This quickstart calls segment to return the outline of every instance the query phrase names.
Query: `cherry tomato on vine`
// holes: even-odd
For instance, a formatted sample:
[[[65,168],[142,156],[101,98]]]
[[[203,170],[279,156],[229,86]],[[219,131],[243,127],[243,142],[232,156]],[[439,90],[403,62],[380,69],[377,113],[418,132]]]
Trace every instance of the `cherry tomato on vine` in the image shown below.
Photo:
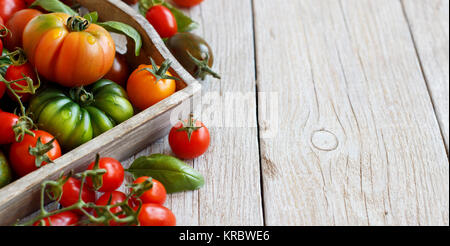
[[[22,9],[25,9],[26,7],[25,2],[22,0],[0,0],[0,17],[4,20],[2,21],[7,22],[12,15],[16,12]]]
[[[33,81],[35,85],[37,81],[37,77],[35,72],[32,66],[29,62],[27,62],[21,65],[13,65],[9,66],[7,70],[5,75],[5,79],[8,81],[12,81],[22,79],[24,75],[29,78],[33,80]],[[22,102],[28,102],[32,95],[28,93],[17,93],[17,94],[21,99]],[[26,80],[22,80],[17,82],[17,84],[21,85],[26,86],[27,84]],[[11,88],[15,90],[20,90],[20,89],[17,85],[13,84],[11,84]],[[16,99],[10,91],[7,91],[8,95],[14,100],[16,100]]]
[[[63,192],[61,198],[59,202],[63,207],[68,207],[78,202],[81,186],[81,181],[72,177],[70,177],[67,182],[63,185]],[[93,202],[91,203],[95,202],[95,191],[90,190],[85,184],[81,192],[82,200],[86,203]],[[78,210],[73,211],[79,214],[82,214],[82,212]],[[84,209],[88,212],[92,211],[88,207]]]
[[[142,205],[138,218],[141,226],[176,226],[176,218],[172,211],[165,207],[158,204],[148,203]]]
[[[192,114],[187,122],[178,122],[171,130],[168,137],[171,148],[175,155],[183,159],[192,159],[197,157],[205,153],[209,146],[210,142],[210,134],[206,126],[201,122],[197,120],[194,120]]]
[[[0,128],[0,143],[1,145],[6,144],[10,144],[14,142],[15,142],[15,134],[13,130],[13,126],[18,122],[19,118],[17,115],[11,113],[5,112],[0,112],[0,123],[1,121]],[[0,84],[4,84],[1,81]]]
[[[174,16],[170,10],[166,7],[162,5],[155,5],[148,10],[146,14],[146,18],[152,25],[161,37],[162,38],[168,38],[176,34],[178,30],[177,22]]]
[[[79,221],[79,216],[75,213],[70,211],[66,211],[48,217],[43,219],[44,223],[43,225],[41,223],[41,221],[38,221],[33,224],[33,226],[68,226],[72,226],[76,225]]]
[[[107,79],[108,79],[124,87],[126,83],[130,74],[130,70],[125,56],[121,54],[117,53],[116,54],[113,65],[107,74],[102,78]]]
[[[139,197],[144,204],[147,203],[153,203],[163,205],[166,200],[167,193],[165,188],[162,183],[161,183],[155,179],[152,179],[153,184],[152,188],[143,193],[143,194]],[[146,176],[143,176],[138,178],[133,182],[136,184],[142,183],[150,178]]]
[[[181,7],[192,7],[201,3],[202,2],[204,1],[202,0],[173,0],[176,4],[177,5]]]
[[[0,82],[0,99],[2,98],[4,94],[6,89],[6,85],[1,81]],[[0,39],[0,48],[2,44],[1,45],[2,41]]]
[[[31,131],[36,135],[34,137],[30,135],[26,134],[21,142],[16,142],[12,144],[9,153],[10,165],[17,175],[21,177],[35,170],[51,161],[55,160],[61,156],[61,149],[56,139],[50,134],[44,131],[38,130]]]
[[[127,83],[127,91],[129,98],[133,105],[141,110],[144,110],[149,107],[168,97],[174,93],[176,89],[176,83],[174,77],[167,71],[171,63],[166,61],[161,66],[161,70],[152,60],[152,65],[140,65],[130,76]]]
[[[22,47],[23,46],[22,42],[22,38],[23,32],[26,26],[33,18],[42,14],[43,13],[39,11],[34,9],[24,9],[17,12],[13,15],[11,17],[6,24],[6,28],[11,32],[5,37],[6,46],[8,50],[14,50],[18,47]]]
[[[110,201],[109,205],[114,205],[118,203],[120,203],[126,200],[126,196],[123,192],[117,191],[113,191],[111,192],[107,192],[105,193],[100,197],[98,199],[95,203],[96,205],[103,206],[108,205],[108,201]],[[116,214],[122,211],[121,207],[115,207],[110,209],[112,213]],[[121,224],[111,220],[110,225],[113,226],[117,226],[121,225]],[[125,217],[125,215],[120,215],[117,217],[121,218]],[[94,210],[94,216],[98,216],[96,212]]]
[[[112,158],[106,157],[100,159],[98,169],[105,169],[106,173],[102,177],[102,186],[97,191],[104,192],[111,192],[115,190],[120,187],[124,180],[124,169],[120,162]],[[87,176],[86,182],[87,180],[87,184],[91,189],[93,186],[93,182],[91,178]],[[89,165],[88,170],[93,170],[94,168],[95,162],[93,162]]]

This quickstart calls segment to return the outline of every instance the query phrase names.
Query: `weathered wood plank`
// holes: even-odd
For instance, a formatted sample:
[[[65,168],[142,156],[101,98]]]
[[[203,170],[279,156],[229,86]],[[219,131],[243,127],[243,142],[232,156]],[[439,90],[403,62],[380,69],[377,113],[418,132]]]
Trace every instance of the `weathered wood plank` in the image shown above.
[[[449,0],[402,0],[403,5],[421,63],[428,86],[446,145],[448,152],[449,142],[449,49]]]
[[[322,0],[258,0],[254,3],[258,91],[263,92],[279,92],[278,134],[272,138],[263,138],[260,143],[262,159],[265,216],[267,225],[449,225],[449,165],[439,127],[419,64],[406,20],[399,1],[385,0]],[[271,129],[273,121],[269,121],[259,114],[259,124]]]
[[[204,175],[205,179],[205,186],[198,191],[186,192],[170,195],[165,205],[172,209],[177,218],[177,225],[263,225],[260,179],[258,140],[257,134],[256,115],[255,76],[251,0],[216,0],[204,2],[197,7],[185,11],[202,26],[194,32],[208,41],[215,53],[215,69],[221,73],[222,80],[211,79],[204,82],[202,104],[201,110],[196,112],[205,114],[202,120],[210,128],[211,138],[211,145],[207,153],[199,158],[187,162]],[[139,154],[161,153],[172,154],[166,137]],[[248,106],[238,104],[234,107],[227,104],[227,100],[236,92],[249,96],[248,108],[240,112],[240,109]],[[219,118],[209,120],[213,111],[218,114]],[[131,162],[134,157],[126,162]]]

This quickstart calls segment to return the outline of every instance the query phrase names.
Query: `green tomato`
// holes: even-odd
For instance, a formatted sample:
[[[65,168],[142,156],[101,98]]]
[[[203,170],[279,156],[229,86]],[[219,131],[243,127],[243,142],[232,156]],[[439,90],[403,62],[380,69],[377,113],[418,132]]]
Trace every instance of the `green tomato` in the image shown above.
[[[9,166],[6,158],[2,151],[0,151],[0,188],[1,188],[5,186],[10,183],[11,183],[12,179],[12,175],[11,170]]]
[[[133,107],[129,101],[125,90],[119,85],[109,80],[103,79],[96,82],[85,90],[82,88],[73,88],[69,92],[56,88],[46,88],[33,97],[29,107],[32,117],[38,128],[46,131],[54,135],[64,150],[67,151],[73,149],[103,133],[133,116],[134,112]]]

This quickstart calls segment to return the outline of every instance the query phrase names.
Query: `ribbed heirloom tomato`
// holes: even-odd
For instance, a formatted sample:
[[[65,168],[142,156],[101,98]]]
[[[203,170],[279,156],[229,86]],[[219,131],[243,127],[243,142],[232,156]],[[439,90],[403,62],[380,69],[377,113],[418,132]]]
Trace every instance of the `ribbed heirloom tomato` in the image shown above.
[[[61,13],[42,14],[33,19],[26,27],[23,33],[23,46],[29,60],[43,77],[67,87],[73,87],[91,84],[104,76],[110,69],[113,63],[115,55],[115,44],[108,31],[98,25],[90,23],[85,19],[81,17],[72,17],[67,14]]]

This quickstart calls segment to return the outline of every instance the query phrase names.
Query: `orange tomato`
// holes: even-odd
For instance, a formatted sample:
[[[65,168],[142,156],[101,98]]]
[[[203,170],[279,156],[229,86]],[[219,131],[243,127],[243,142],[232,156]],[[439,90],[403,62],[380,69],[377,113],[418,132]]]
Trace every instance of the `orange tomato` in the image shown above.
[[[43,77],[67,87],[74,87],[88,85],[102,78],[111,69],[115,55],[115,44],[108,31],[98,25],[90,23],[86,20],[80,17],[72,17],[63,13],[51,13],[41,15],[33,19],[26,27],[23,33],[23,46],[29,60]]]
[[[176,90],[176,83],[171,74],[165,69],[164,74],[154,74],[159,68],[158,66],[155,70],[153,65],[140,65],[130,76],[127,83],[127,92],[130,100],[134,106],[141,110],[144,110],[149,107],[168,97],[173,94]],[[157,79],[157,76],[162,77],[161,79]],[[154,73],[150,72],[152,69]]]
[[[8,50],[13,51],[17,47],[22,47],[22,35],[26,25],[35,17],[43,13],[39,11],[34,9],[24,9],[15,13],[8,21],[6,25],[10,32],[5,38],[6,46]]]

